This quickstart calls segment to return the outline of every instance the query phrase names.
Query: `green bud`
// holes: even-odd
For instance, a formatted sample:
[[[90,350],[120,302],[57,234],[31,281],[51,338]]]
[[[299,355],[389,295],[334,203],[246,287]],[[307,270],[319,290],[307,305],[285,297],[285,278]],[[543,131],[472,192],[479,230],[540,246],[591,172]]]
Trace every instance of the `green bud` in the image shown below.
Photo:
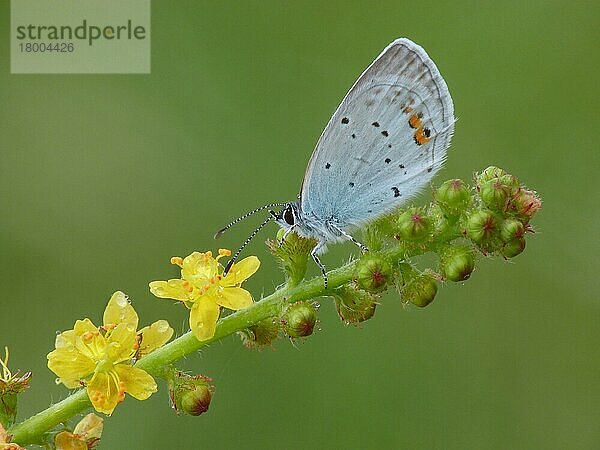
[[[495,166],[490,166],[484,170],[475,177],[477,185],[480,185],[490,180],[501,177],[501,176],[506,175],[506,171],[502,169]]]
[[[435,200],[446,214],[453,216],[460,214],[465,209],[469,206],[471,199],[471,194],[468,185],[459,179],[453,179],[445,182],[435,191],[434,196]]]
[[[510,174],[506,174],[499,177],[499,181],[505,186],[509,188],[513,191],[516,191],[520,186],[520,182],[517,177],[514,176]]]
[[[357,262],[354,275],[355,280],[360,288],[373,293],[381,292],[386,289],[387,285],[391,280],[393,276],[393,271],[390,263],[379,254],[373,252],[369,252],[361,256]]]
[[[282,241],[285,231],[282,227],[278,232],[276,240],[267,240],[267,245],[272,254],[278,259],[288,278],[289,282],[293,285],[297,284],[304,278],[307,268],[307,264],[310,253],[317,244],[315,239],[301,237],[295,232],[288,234],[284,241]]]
[[[209,384],[213,379],[200,375],[192,376],[174,369],[167,377],[172,407],[179,413],[183,413],[188,415],[197,416],[207,411],[211,401],[214,388]]]
[[[283,329],[290,338],[306,337],[312,334],[317,318],[317,309],[313,304],[306,302],[298,302],[288,306],[282,318]]]
[[[411,207],[399,216],[396,222],[398,234],[404,240],[412,241],[421,240],[429,236],[430,232],[430,223],[425,213],[421,208]]]
[[[461,245],[456,247],[450,246],[446,247],[441,253],[440,259],[441,261],[440,267],[443,278],[455,282],[467,280],[474,269],[475,263],[475,256],[473,250],[467,246]]]
[[[363,243],[368,247],[370,251],[379,251],[383,248],[384,238],[384,234],[382,231],[382,226],[378,223],[369,223],[362,228]],[[391,235],[394,233],[387,233]]]
[[[239,332],[244,346],[254,349],[260,349],[266,346],[270,346],[274,340],[278,338],[281,326],[280,323],[272,318],[267,318],[248,328]]]
[[[509,258],[515,257],[524,251],[526,244],[525,239],[521,238],[515,238],[505,243],[501,249],[501,252],[504,257]]]
[[[512,189],[502,183],[500,178],[494,178],[481,184],[477,187],[480,197],[485,205],[492,210],[497,211],[504,211],[510,198]]]
[[[401,296],[403,301],[412,303],[420,307],[424,307],[430,304],[435,298],[437,291],[437,281],[431,273],[425,272],[410,279],[401,289]]]
[[[519,239],[523,238],[525,232],[525,228],[523,224],[518,220],[509,218],[505,220],[502,224],[500,228],[500,236],[504,242],[508,242],[514,239]]]
[[[537,195],[535,191],[530,191],[520,187],[514,195],[510,203],[511,209],[518,217],[526,223],[528,223],[533,216],[540,210],[542,202],[541,199]]]
[[[335,290],[333,295],[336,305],[336,309],[341,320],[348,324],[357,324],[365,321],[373,317],[377,304],[376,297],[369,293],[355,288],[351,286],[343,286]]]
[[[477,210],[468,216],[466,223],[465,230],[467,237],[478,244],[490,241],[497,233],[498,229],[498,220],[491,211],[483,210]]]

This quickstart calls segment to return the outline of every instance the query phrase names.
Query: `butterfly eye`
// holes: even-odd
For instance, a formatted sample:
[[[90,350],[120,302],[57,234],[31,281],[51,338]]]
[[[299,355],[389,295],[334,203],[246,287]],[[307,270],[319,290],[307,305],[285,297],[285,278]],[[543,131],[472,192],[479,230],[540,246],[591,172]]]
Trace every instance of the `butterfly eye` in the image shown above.
[[[287,207],[284,212],[283,217],[284,221],[289,225],[291,226],[294,225],[295,222],[293,213],[291,207]]]

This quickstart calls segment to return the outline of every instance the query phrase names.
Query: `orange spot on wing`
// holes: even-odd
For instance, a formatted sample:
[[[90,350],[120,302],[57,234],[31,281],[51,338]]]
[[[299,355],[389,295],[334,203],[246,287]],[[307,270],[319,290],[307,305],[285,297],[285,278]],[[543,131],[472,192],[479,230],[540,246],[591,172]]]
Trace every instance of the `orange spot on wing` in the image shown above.
[[[417,129],[421,127],[422,125],[421,119],[419,114],[414,114],[410,116],[409,120],[409,124],[411,127],[412,128]]]
[[[418,145],[422,145],[430,141],[431,137],[426,135],[424,131],[424,127],[420,126],[415,132],[414,137],[415,141]]]

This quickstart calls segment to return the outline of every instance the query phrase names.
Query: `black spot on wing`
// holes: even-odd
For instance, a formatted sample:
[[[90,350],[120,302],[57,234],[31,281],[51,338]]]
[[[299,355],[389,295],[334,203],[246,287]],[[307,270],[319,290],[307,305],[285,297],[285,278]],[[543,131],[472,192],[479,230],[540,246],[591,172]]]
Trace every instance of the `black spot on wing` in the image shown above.
[[[380,126],[379,122],[376,121],[372,123],[372,126],[376,127],[380,127]]]
[[[390,158],[386,158],[385,161],[386,164],[388,164],[392,161],[391,160]]]
[[[352,182],[350,182],[349,185],[350,187],[354,187],[356,185]]]
[[[353,134],[351,135],[352,139],[355,139],[357,137],[355,136],[357,135]]]
[[[398,188],[396,187],[392,187],[391,190],[393,191],[394,195],[394,197],[399,197],[401,195]]]
[[[345,117],[341,119],[341,123],[344,124],[348,124],[349,122],[349,121],[348,117]]]
[[[404,169],[405,167],[405,165],[401,164],[400,163],[399,168]]]
[[[388,137],[389,135],[388,131],[385,130],[380,133],[385,137]]]
[[[328,169],[331,167],[330,163],[326,163],[325,168]]]

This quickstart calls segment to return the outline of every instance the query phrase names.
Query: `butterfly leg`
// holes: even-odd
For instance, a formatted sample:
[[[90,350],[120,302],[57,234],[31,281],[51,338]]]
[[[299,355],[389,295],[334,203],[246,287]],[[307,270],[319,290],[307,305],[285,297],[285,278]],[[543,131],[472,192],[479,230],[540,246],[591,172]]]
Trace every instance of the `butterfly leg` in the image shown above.
[[[338,232],[347,239],[349,240],[359,247],[360,247],[363,252],[367,252],[369,249],[363,244],[356,240],[353,236],[336,226],[331,224],[330,226],[335,230]]]
[[[282,237],[279,243],[279,247],[281,247],[286,240],[287,237],[295,230],[296,226],[297,225],[293,225],[288,228],[287,228]]]
[[[313,249],[311,252],[311,255],[316,264],[318,265],[322,273],[324,280],[324,286],[326,290],[328,286],[328,280],[325,267],[322,263],[317,255],[318,252],[322,249],[324,244],[320,241]]]

